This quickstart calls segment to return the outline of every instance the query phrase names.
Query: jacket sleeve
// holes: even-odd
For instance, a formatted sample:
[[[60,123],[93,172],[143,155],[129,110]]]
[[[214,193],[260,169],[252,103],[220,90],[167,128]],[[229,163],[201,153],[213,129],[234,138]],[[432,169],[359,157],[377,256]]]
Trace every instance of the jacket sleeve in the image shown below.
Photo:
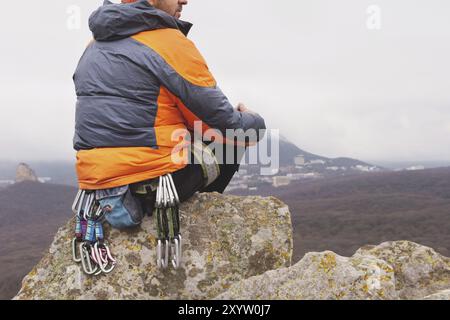
[[[159,31],[162,39],[151,39],[135,36],[135,39],[148,45],[151,49],[148,54],[148,66],[161,83],[165,87],[172,93],[180,110],[185,118],[189,127],[193,127],[194,121],[202,120],[204,130],[210,128],[218,130],[224,135],[227,129],[241,129],[245,131],[253,129],[258,132],[266,128],[264,120],[260,115],[251,113],[243,113],[235,110],[217,84],[201,54],[192,42],[178,31],[167,29]],[[152,31],[150,36],[157,36],[158,32]],[[258,140],[263,137],[258,135]]]

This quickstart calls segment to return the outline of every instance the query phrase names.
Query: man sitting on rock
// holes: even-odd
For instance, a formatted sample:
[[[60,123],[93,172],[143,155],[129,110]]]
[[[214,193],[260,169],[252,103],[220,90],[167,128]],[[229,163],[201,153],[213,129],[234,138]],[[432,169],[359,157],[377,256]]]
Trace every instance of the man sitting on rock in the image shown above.
[[[198,191],[222,193],[239,167],[240,157],[234,152],[233,162],[221,160],[219,177],[207,186],[204,167],[197,164],[189,164],[185,161],[174,161],[174,155],[187,150],[187,144],[180,144],[180,132],[193,133],[196,126],[203,132],[212,129],[224,136],[229,129],[247,131],[251,129],[258,131],[265,129],[264,119],[241,104],[235,110],[218,86],[205,61],[193,43],[186,36],[193,25],[179,19],[183,6],[187,4],[187,0],[122,0],[122,4],[114,4],[108,1],[90,16],[89,25],[94,37],[81,58],[73,78],[75,83],[77,98],[74,149],[78,151],[76,167],[80,189],[89,190],[109,189],[128,185],[135,186],[171,173],[182,202]],[[223,143],[227,145],[224,156],[238,145],[246,147],[250,141],[230,141],[224,138]],[[188,134],[181,134],[181,140],[186,142]],[[196,121],[201,121],[201,126],[195,125]]]

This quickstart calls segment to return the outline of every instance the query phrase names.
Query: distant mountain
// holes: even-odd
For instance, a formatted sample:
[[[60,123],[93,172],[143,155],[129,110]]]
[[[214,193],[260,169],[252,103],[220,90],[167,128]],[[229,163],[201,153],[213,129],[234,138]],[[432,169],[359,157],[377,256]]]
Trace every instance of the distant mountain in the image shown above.
[[[306,163],[310,162],[319,161],[324,161],[328,166],[332,166],[345,167],[349,168],[353,166],[365,166],[377,168],[381,169],[381,167],[374,166],[370,164],[355,159],[342,157],[336,158],[329,158],[310,153],[301,149],[291,142],[285,138],[280,138],[279,142],[280,144],[280,164],[285,165],[295,165],[295,158],[299,156],[303,156]]]
[[[286,138],[282,136],[279,137],[268,134],[263,143],[267,143],[267,149],[271,151],[273,143],[278,143],[279,147],[279,163],[280,167],[297,167],[301,173],[313,173],[322,176],[333,176],[346,175],[364,172],[376,172],[385,171],[385,168],[358,160],[344,157],[334,158],[329,158],[311,153],[301,149]],[[252,165],[249,167],[260,167],[260,165]],[[252,172],[256,172],[256,170],[252,170]]]
[[[288,186],[275,188],[270,185],[261,186],[257,191],[243,190],[231,192],[240,195],[276,196],[290,206],[294,228],[294,259],[299,260],[306,252],[331,250],[345,256],[351,255],[356,249],[366,244],[375,244],[390,240],[409,240],[431,246],[446,256],[450,256],[450,167],[416,171],[385,172],[336,177],[311,181],[294,181]]]
[[[295,158],[300,155],[304,156],[305,161],[308,162],[315,160],[329,160],[325,157],[319,156],[305,151],[296,146],[296,145],[285,138],[281,136],[279,140],[280,160],[280,166],[290,166],[295,165]],[[272,138],[271,141],[277,141]]]
[[[76,186],[77,182],[74,162],[66,161],[27,161],[27,163],[41,180],[55,184],[59,184]],[[8,180],[13,182],[16,178],[16,174],[19,163],[14,161],[0,160],[0,190],[5,185],[7,185]]]
[[[376,164],[383,167],[398,171],[421,167],[425,169],[440,168],[446,167],[450,167],[450,159],[446,161],[422,161],[418,160],[414,161],[372,161]]]
[[[76,188],[70,186],[46,184],[26,181],[12,185],[0,191],[0,299],[7,299],[12,297],[17,291],[23,276],[41,259],[44,250],[48,248],[58,228],[69,220],[72,215],[70,208],[76,193]]]

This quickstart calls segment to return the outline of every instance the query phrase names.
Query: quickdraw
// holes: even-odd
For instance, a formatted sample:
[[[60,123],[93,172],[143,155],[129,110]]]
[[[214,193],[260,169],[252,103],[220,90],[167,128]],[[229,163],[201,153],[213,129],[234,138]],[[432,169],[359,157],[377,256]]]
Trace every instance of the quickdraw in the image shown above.
[[[72,206],[72,210],[76,216],[75,236],[72,241],[72,250],[73,260],[78,263],[81,262],[83,270],[87,275],[98,275],[102,273],[110,273],[116,265],[116,261],[113,257],[109,248],[104,238],[102,222],[104,211],[103,209],[95,198],[95,191],[79,190]]]
[[[176,188],[171,174],[160,177],[156,195],[156,201],[154,211],[154,215],[156,219],[156,225],[158,238],[157,247],[157,267],[165,269],[169,266],[169,254],[171,257],[171,262],[174,268],[177,269],[181,266],[182,248],[182,238],[180,232],[179,206],[180,202]]]
[[[75,236],[72,241],[72,249],[73,261],[81,263],[83,271],[89,275],[98,275],[102,273],[108,274],[115,268],[116,262],[104,238],[102,223],[105,214],[108,210],[108,207],[102,208],[97,200],[95,191],[79,190],[72,206],[72,210],[76,216]],[[157,251],[157,267],[165,269],[169,267],[169,259],[174,268],[177,269],[181,266],[182,250],[182,239],[180,231],[180,223],[179,210],[180,200],[171,174],[163,176],[159,177],[159,183],[156,192],[156,201],[153,212],[156,222],[156,227],[158,239],[156,251]]]

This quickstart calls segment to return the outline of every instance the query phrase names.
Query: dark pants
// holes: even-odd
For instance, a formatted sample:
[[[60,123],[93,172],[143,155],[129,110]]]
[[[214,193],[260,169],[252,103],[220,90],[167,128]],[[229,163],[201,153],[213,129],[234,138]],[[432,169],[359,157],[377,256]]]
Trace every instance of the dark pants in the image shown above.
[[[189,164],[184,168],[172,174],[181,202],[188,200],[191,197],[197,192],[214,192],[223,193],[236,172],[239,171],[240,164],[242,157],[245,152],[245,149],[234,146],[226,146],[222,155],[223,159],[219,159],[220,174],[214,182],[205,188],[203,187],[204,181],[201,165],[199,164]],[[227,155],[231,155],[230,151],[235,156],[231,159],[226,159]]]

